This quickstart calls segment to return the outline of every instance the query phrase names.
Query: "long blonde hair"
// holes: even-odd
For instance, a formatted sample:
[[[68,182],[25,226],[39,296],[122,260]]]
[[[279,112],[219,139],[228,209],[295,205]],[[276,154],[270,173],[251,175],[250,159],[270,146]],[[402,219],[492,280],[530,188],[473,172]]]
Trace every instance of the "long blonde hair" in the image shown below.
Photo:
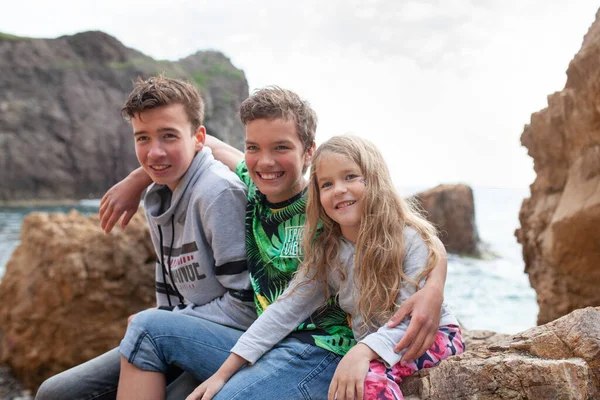
[[[379,151],[370,141],[352,135],[334,136],[318,147],[312,160],[306,212],[307,216],[303,241],[305,257],[301,269],[310,276],[322,282],[327,291],[327,271],[331,268],[336,269],[341,273],[342,279],[347,279],[339,265],[339,240],[342,235],[340,226],[326,214],[320,202],[316,171],[321,159],[329,154],[343,155],[357,164],[361,170],[366,182],[363,204],[363,214],[356,243],[355,265],[361,266],[354,270],[354,283],[358,290],[359,297],[356,309],[367,326],[379,326],[389,319],[399,305],[396,301],[400,292],[402,281],[406,280],[417,285],[434,267],[441,255],[441,250],[434,226],[424,219],[416,208],[398,195],[383,157]],[[403,236],[403,229],[408,226],[414,228],[424,240],[429,249],[429,262],[415,283],[403,273],[403,263],[406,253]]]

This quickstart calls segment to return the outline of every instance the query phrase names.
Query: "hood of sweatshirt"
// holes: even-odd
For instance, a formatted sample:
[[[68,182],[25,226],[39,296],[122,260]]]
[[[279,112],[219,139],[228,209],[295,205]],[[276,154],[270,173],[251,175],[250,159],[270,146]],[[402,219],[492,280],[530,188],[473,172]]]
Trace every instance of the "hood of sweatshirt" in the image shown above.
[[[194,157],[188,169],[179,182],[173,193],[171,193],[167,186],[154,183],[149,187],[144,204],[148,214],[158,225],[165,227],[169,226],[172,220],[179,222],[185,218],[186,212],[192,192],[188,187],[193,186],[200,179],[203,172],[207,169],[214,158],[210,149],[205,146]],[[162,204],[168,202],[167,208]],[[170,194],[170,202],[167,201]],[[155,191],[157,195],[152,195]]]

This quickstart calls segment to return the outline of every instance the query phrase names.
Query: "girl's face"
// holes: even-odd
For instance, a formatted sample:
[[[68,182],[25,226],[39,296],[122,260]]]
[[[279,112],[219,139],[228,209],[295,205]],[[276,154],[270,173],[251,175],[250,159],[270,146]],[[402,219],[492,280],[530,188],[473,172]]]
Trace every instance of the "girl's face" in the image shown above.
[[[321,205],[328,216],[340,226],[342,234],[345,238],[355,243],[357,239],[362,216],[363,202],[365,191],[365,180],[360,168],[356,163],[346,156],[329,152],[322,155],[320,160],[316,167],[315,172]]]

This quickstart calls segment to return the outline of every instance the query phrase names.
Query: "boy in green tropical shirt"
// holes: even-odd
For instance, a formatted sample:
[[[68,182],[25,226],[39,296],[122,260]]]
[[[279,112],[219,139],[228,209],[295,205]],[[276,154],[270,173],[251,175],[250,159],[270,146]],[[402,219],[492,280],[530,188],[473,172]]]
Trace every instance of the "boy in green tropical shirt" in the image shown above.
[[[246,245],[247,261],[258,315],[284,291],[301,261],[302,255],[301,246],[305,213],[307,180],[303,178],[315,148],[316,114],[306,102],[293,92],[273,86],[255,92],[241,104],[240,117],[245,126],[246,145],[245,154],[207,134],[206,145],[212,149],[214,157],[236,172],[248,188],[248,201],[246,211]],[[254,365],[248,366],[232,377],[217,395],[215,399],[314,398],[326,398],[330,381],[341,358],[355,343],[346,313],[338,306],[335,298],[330,298],[328,306],[315,313]],[[209,326],[198,318],[172,334],[178,337],[181,348],[173,349],[171,345],[155,349],[166,361],[175,363],[201,380],[206,379],[207,361],[219,367],[218,361],[206,357],[221,358],[208,351],[201,351],[198,346],[213,349],[219,346],[225,349],[229,344],[221,339],[233,340],[225,351],[230,350],[241,333],[231,328]],[[412,312],[414,322],[413,333],[408,332],[404,346],[413,343],[407,354],[420,355],[431,346],[438,326],[431,322],[439,319],[446,269],[445,260],[428,281],[429,291],[427,295],[415,295],[415,300],[406,302],[397,314],[396,323],[405,315]],[[101,207],[102,227],[109,232],[124,212],[125,216],[121,225],[125,226],[137,206],[138,194],[146,181],[141,171],[136,171],[104,196]],[[141,382],[154,379],[148,371],[140,371],[126,378],[140,382],[139,398],[157,398],[143,390],[152,387]],[[162,334],[170,322],[157,320],[146,328],[151,337],[159,325]],[[201,356],[190,357],[188,352],[192,349]]]

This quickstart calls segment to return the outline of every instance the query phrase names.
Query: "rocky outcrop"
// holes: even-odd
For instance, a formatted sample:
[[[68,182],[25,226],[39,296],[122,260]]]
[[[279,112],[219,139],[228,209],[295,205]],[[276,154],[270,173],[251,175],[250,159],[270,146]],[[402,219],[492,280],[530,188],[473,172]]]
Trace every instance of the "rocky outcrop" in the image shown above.
[[[462,355],[449,358],[434,368],[422,370],[402,383],[401,387],[407,399],[435,400],[494,399],[542,399],[569,400],[576,399],[587,400],[598,399],[600,395],[600,308],[590,308],[576,311],[546,325],[536,327],[519,334],[507,337],[500,341],[488,344],[475,341],[473,347],[467,340],[467,351]],[[498,339],[498,335],[490,339]]]
[[[127,318],[132,314],[155,305],[154,277],[155,271],[155,256],[143,212],[138,212],[127,228],[127,234],[116,228],[111,235],[103,235],[97,216],[85,217],[73,211],[68,214],[54,214],[34,213],[25,218],[21,233],[21,241],[7,265],[6,273],[0,284],[0,363],[9,364],[14,373],[28,388],[35,388],[46,378],[98,355],[118,345],[125,332]]]
[[[519,216],[521,226],[515,234],[523,247],[523,254],[532,287],[536,290],[539,307],[538,324],[542,324],[582,307],[600,305],[600,163],[600,109],[598,102],[600,91],[600,22],[598,16],[586,35],[581,49],[569,65],[566,84],[563,90],[548,97],[548,107],[532,115],[530,124],[525,127],[521,141],[534,161],[534,166],[537,176],[531,187],[531,197],[523,202]]]
[[[0,188],[0,201],[97,198],[102,196],[108,188],[138,166],[134,150],[131,127],[120,118],[120,110],[137,76],[147,77],[161,73],[171,77],[183,78],[195,83],[200,89],[206,104],[206,131],[242,149],[243,127],[236,115],[240,104],[248,95],[248,86],[243,72],[235,68],[225,56],[217,52],[199,52],[176,62],[157,61],[137,51],[124,46],[114,38],[102,32],[86,32],[54,39],[31,39],[0,35],[0,168],[2,172],[2,184]]]
[[[425,212],[427,219],[439,229],[440,237],[448,252],[453,253],[474,255],[478,253],[479,236],[475,220],[475,210],[473,192],[469,186],[462,184],[444,184],[417,194],[413,198],[418,202]]]

